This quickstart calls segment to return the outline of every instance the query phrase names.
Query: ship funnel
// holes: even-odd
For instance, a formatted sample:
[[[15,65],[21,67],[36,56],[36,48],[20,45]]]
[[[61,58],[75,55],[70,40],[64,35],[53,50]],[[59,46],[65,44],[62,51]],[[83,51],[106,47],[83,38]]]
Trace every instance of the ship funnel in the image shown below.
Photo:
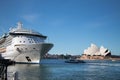
[[[20,29],[21,29],[23,24],[21,23],[23,22],[18,22],[17,25],[18,25],[17,28]]]

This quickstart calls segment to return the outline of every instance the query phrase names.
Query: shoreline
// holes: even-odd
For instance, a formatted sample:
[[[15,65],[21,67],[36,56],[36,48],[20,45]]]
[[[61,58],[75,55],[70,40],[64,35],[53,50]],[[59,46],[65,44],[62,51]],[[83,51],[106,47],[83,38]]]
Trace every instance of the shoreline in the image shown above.
[[[93,56],[83,55],[79,58],[76,59],[81,60],[114,60],[112,61],[116,60],[120,60],[120,56],[114,56],[116,55],[111,56],[113,55],[109,56]]]
[[[76,59],[79,60],[92,60],[90,61],[94,60],[92,61],[97,60],[112,60],[113,61],[120,60],[120,59]]]

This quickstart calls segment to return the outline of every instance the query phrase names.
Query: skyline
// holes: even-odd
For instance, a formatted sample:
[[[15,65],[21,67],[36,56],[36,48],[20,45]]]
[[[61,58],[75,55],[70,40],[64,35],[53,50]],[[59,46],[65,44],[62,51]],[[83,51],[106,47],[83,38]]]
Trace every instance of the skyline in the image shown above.
[[[112,53],[114,55],[120,55],[120,28],[120,1],[118,0],[18,0],[20,1],[15,0],[11,0],[9,1],[5,0],[1,0],[0,3],[0,35],[8,31],[10,27],[15,27],[17,22],[20,21],[23,23],[23,27],[25,28],[32,29],[41,33],[44,35],[48,36],[48,38],[45,42],[50,42],[54,44],[54,47],[50,50],[49,54],[71,54],[80,55],[83,53],[84,49],[87,49],[90,45],[92,43],[96,44],[99,47],[103,45],[104,47],[109,49]]]

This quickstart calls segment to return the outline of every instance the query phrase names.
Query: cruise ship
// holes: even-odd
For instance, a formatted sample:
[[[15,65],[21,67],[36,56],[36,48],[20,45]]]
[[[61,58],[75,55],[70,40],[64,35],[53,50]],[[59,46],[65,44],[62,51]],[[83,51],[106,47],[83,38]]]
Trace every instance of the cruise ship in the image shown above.
[[[6,34],[2,35],[2,37],[0,39],[0,58],[5,59],[10,59],[18,63],[40,63],[40,62],[42,58],[53,46],[53,45],[54,44],[50,43],[45,42],[45,41],[47,37],[48,36],[45,36],[38,32],[32,30],[26,29],[23,28],[23,24],[20,22],[19,21],[16,28],[11,28],[9,32]]]

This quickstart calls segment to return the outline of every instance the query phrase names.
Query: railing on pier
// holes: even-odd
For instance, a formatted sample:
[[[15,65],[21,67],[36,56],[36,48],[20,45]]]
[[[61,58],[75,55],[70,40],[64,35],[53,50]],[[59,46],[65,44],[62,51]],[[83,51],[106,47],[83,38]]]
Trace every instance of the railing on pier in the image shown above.
[[[9,60],[11,59],[0,59],[0,80],[8,80],[7,73],[7,67],[10,65],[14,64],[16,62]]]

